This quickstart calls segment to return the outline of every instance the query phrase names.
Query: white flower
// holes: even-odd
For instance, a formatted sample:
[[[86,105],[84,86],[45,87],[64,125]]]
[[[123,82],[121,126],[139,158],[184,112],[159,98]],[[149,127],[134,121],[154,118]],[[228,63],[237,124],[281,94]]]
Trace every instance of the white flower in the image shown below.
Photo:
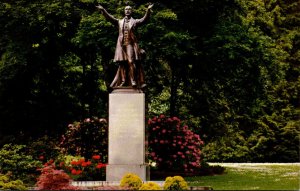
[[[150,166],[155,167],[156,167],[156,164],[158,163],[154,162],[150,162]]]

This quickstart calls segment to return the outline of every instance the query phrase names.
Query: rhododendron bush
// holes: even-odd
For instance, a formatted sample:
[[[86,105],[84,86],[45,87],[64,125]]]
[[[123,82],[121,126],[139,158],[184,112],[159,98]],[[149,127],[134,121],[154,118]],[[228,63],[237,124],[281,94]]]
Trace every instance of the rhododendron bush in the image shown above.
[[[156,162],[156,167],[160,170],[167,170],[171,169],[180,171],[184,170],[186,172],[192,172],[196,169],[200,168],[201,158],[201,148],[203,145],[203,141],[201,140],[199,135],[194,133],[188,126],[183,124],[177,117],[167,117],[163,115],[158,116],[148,120],[148,141],[149,159]]]
[[[78,122],[74,122],[73,124],[69,124],[66,133],[61,137],[61,141],[59,146],[64,154],[76,155],[84,156],[86,158],[91,158],[95,153],[99,153],[105,161],[107,157],[108,141],[108,128],[106,119],[94,117],[91,118],[86,118],[85,120]]]

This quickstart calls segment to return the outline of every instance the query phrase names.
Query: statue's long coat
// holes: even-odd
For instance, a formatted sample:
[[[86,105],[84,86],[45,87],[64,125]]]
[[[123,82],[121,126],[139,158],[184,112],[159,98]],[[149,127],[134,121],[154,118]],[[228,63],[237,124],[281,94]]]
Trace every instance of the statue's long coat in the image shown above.
[[[119,35],[118,37],[115,51],[114,62],[123,61],[127,61],[127,57],[126,53],[123,48],[124,27],[125,18],[118,20],[120,19],[117,19],[111,15],[105,10],[103,10],[103,13],[105,17],[113,23],[118,24],[119,31]],[[147,10],[146,13],[143,18],[139,19],[135,19],[131,17],[129,23],[129,33],[130,43],[131,41],[134,49],[134,59],[136,60],[140,60],[141,58],[140,50],[138,44],[137,39],[134,34],[134,30],[140,25],[148,18],[150,14],[150,10]]]

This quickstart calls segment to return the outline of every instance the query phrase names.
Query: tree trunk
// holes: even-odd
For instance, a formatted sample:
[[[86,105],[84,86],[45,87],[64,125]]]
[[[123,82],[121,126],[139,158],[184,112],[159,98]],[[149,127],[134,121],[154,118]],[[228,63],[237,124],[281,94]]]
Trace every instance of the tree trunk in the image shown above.
[[[171,66],[171,74],[172,72],[171,80],[170,101],[170,116],[174,116],[178,114],[177,111],[177,104],[176,106],[177,100],[177,92],[178,84],[178,80],[176,76],[177,72],[176,73],[176,69],[172,64]]]

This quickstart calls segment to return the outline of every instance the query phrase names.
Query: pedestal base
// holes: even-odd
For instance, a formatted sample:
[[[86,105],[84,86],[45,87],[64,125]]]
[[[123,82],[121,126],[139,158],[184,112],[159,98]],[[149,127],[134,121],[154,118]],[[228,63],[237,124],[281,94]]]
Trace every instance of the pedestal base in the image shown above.
[[[106,179],[110,181],[120,181],[125,174],[129,173],[133,173],[137,175],[144,181],[148,180],[150,179],[149,168],[148,166],[144,165],[107,165],[106,168]]]
[[[145,163],[145,94],[134,91],[130,89],[124,89],[127,91],[115,91],[109,95],[109,130],[108,163],[106,171],[106,181],[120,181],[126,173],[133,173],[138,175],[143,181],[147,181],[147,169]]]

